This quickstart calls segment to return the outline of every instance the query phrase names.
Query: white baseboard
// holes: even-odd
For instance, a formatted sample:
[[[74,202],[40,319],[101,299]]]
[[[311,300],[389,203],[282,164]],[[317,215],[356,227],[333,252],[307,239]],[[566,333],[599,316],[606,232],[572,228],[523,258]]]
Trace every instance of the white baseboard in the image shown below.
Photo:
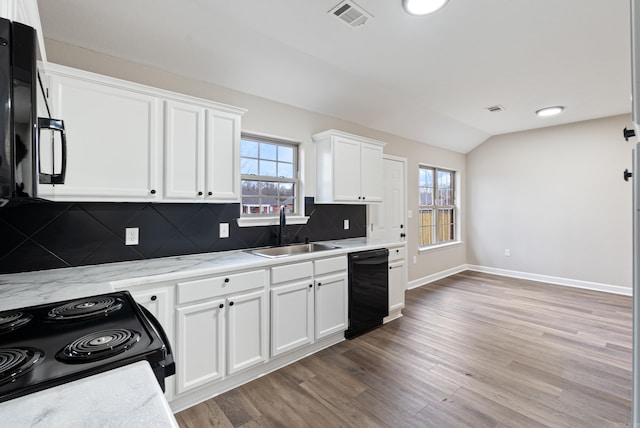
[[[417,279],[409,282],[407,288],[411,289],[419,287],[460,272],[468,270],[486,273],[553,284],[558,285],[610,293],[628,296],[632,296],[632,289],[628,287],[564,278],[503,269],[465,264]]]
[[[620,294],[624,296],[631,296],[632,292],[631,288],[597,282],[586,281],[582,281],[578,279],[564,278],[555,276],[541,275],[535,273],[521,272],[513,270],[502,269],[473,265],[467,265],[467,269],[479,272],[483,272],[503,276],[509,276],[514,278],[527,279],[531,281],[545,282],[549,284],[563,285],[566,287],[583,288],[587,290],[602,291],[606,293]]]
[[[456,267],[452,268],[433,274],[414,280],[408,282],[407,289],[411,289],[416,288],[447,277],[457,273],[459,273],[468,269],[467,265],[461,265]]]

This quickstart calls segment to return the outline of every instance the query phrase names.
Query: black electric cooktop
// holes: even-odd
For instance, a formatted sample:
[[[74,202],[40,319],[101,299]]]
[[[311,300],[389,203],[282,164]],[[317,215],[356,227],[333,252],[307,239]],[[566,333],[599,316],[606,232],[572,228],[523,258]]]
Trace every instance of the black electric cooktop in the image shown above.
[[[160,384],[164,389],[164,378],[176,373],[170,346],[161,327],[155,318],[135,302],[128,292],[116,292],[107,294],[0,312],[0,402],[143,360],[149,362]]]

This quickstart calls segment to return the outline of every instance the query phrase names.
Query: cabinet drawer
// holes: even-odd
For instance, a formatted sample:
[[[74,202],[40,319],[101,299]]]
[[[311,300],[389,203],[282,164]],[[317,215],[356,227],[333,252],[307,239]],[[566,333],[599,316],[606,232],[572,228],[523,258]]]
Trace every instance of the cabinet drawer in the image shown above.
[[[313,267],[312,262],[304,262],[288,265],[275,267],[271,269],[271,283],[275,284],[311,277],[313,274]]]
[[[178,304],[181,304],[195,301],[248,290],[256,288],[261,288],[265,286],[266,270],[259,270],[207,278],[197,280],[178,283]]]
[[[405,258],[405,247],[398,247],[396,248],[390,248],[389,251],[389,261],[399,260]]]
[[[339,256],[341,257],[336,257],[319,260],[315,261],[315,275],[320,275],[324,274],[343,270],[347,269],[347,256]]]

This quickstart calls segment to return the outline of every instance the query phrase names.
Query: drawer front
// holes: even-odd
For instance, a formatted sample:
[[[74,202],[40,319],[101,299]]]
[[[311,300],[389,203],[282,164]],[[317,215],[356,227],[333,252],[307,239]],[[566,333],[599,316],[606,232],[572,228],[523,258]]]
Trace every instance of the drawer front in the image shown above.
[[[405,254],[406,252],[405,247],[398,247],[396,248],[390,248],[389,251],[389,261],[399,260],[405,258]]]
[[[178,304],[186,303],[204,299],[208,299],[224,295],[248,290],[256,288],[261,288],[265,286],[266,278],[266,270],[258,270],[249,272],[237,273],[201,279],[193,281],[187,281],[178,283]]]
[[[315,261],[315,275],[320,275],[348,269],[347,268],[347,258],[348,257],[344,256],[329,258]]]
[[[273,267],[271,270],[271,284],[277,284],[310,277],[313,275],[313,266],[312,262],[305,262],[288,265]]]

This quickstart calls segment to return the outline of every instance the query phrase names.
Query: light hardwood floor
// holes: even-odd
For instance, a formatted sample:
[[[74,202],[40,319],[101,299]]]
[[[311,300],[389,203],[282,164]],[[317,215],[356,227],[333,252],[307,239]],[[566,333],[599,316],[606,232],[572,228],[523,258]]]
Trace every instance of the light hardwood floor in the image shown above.
[[[465,427],[630,427],[631,413],[631,357],[632,305],[630,297],[594,292],[467,271],[407,292],[403,317],[355,339],[344,342],[177,414],[177,419],[181,427]]]

